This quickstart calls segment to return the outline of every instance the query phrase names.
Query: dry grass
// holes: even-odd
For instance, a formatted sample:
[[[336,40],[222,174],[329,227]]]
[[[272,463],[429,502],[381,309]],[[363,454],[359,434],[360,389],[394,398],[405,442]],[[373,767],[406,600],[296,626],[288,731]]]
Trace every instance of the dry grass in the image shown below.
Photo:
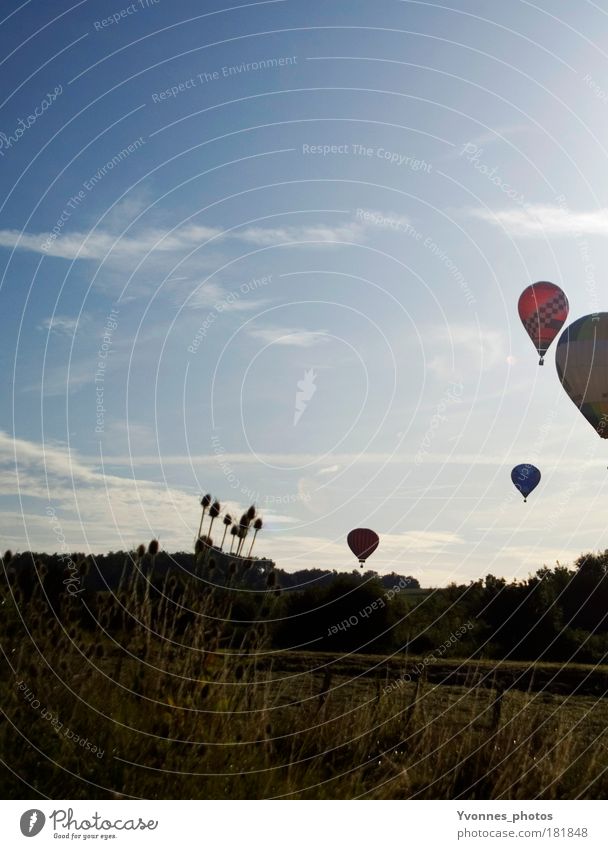
[[[4,797],[99,798],[483,798],[602,798],[608,791],[608,753],[602,743],[608,715],[603,699],[480,687],[475,669],[459,686],[438,685],[424,676],[385,692],[388,672],[369,676],[329,667],[321,656],[316,669],[281,662],[288,656],[267,652],[264,623],[237,634],[228,623],[231,602],[198,580],[166,579],[160,595],[146,581],[146,559],[131,563],[116,598],[65,598],[55,611],[49,609],[39,585],[27,605],[16,583],[4,588],[2,639],[4,673],[2,747],[4,763]],[[275,595],[269,591],[263,601],[271,616]]]

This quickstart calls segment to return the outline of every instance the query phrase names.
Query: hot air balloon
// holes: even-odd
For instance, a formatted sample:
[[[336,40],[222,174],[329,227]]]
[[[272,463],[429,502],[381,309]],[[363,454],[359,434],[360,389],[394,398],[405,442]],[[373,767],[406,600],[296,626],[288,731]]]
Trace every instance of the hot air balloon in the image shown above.
[[[514,467],[511,473],[511,478],[514,485],[521,493],[526,503],[528,496],[537,486],[541,478],[541,474],[538,468],[531,464],[530,463],[520,464]]]
[[[365,564],[366,559],[375,551],[379,543],[379,536],[372,530],[364,528],[359,528],[350,531],[347,537],[347,542],[352,552],[358,559],[361,566]]]
[[[559,378],[566,392],[587,420],[602,438],[608,438],[608,313],[603,312],[582,317],[567,327],[560,337],[556,351],[556,366]]]
[[[561,288],[550,282],[541,281],[528,286],[521,294],[518,303],[518,310],[520,318],[527,332],[540,356],[539,365],[543,365],[545,355],[549,347],[561,329],[568,316],[569,306],[567,298]]]

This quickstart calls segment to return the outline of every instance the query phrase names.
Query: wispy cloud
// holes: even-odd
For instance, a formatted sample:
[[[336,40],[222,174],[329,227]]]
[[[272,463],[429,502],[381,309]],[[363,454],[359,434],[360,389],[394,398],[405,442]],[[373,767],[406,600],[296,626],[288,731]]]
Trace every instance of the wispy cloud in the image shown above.
[[[47,331],[55,335],[69,337],[73,337],[77,330],[82,328],[89,322],[89,315],[84,314],[79,317],[73,317],[62,315],[56,315],[43,319],[38,329]]]
[[[40,500],[40,508],[21,515],[16,507],[0,513],[0,531],[10,545],[14,540],[31,548],[57,548],[57,537],[45,514],[46,506],[50,504],[57,515],[69,549],[96,551],[131,547],[154,536],[159,536],[163,545],[173,550],[189,543],[198,524],[199,508],[198,499],[185,490],[134,476],[132,471],[125,477],[105,471],[110,464],[103,458],[84,458],[68,446],[50,441],[44,444],[24,439],[16,439],[0,430],[0,496],[16,500],[18,496]],[[277,526],[288,524],[293,521],[290,517],[271,512],[264,515],[269,524]],[[234,515],[241,513],[245,505],[230,501],[222,505]]]
[[[487,371],[506,361],[506,344],[502,333],[492,329],[480,329],[476,325],[450,323],[449,332],[438,328],[429,330],[427,337],[432,347],[438,352],[426,363],[428,370],[443,380],[452,380],[472,369]]]
[[[490,211],[486,209],[476,208],[468,210],[469,214],[488,223],[504,228],[514,236],[527,237],[570,236],[574,233],[590,235],[608,235],[608,207],[589,211],[572,211],[559,206],[535,204],[521,208]]]
[[[157,466],[162,462],[162,466],[206,466],[217,462],[217,454],[163,454],[161,459],[158,454],[141,454],[132,456],[115,454],[106,459],[114,465]],[[315,453],[278,452],[252,453],[227,452],[222,454],[222,459],[232,464],[242,466],[257,466],[260,461],[276,465],[312,465],[319,460],[319,455]],[[425,455],[425,464],[468,466],[488,466],[513,468],[509,451],[502,455],[467,453],[450,454],[437,452]],[[410,465],[415,461],[417,453],[367,452],[339,453],[331,455],[331,459],[341,466],[349,466],[354,463],[377,466],[387,462]],[[560,464],[560,468],[573,470],[580,469],[580,460],[574,458],[570,461],[566,460],[558,453],[544,458],[546,463]]]
[[[0,247],[13,248],[71,260],[77,259],[102,260],[107,256],[115,260],[138,259],[152,251],[166,253],[188,251],[204,242],[220,235],[222,230],[191,224],[170,232],[155,228],[146,228],[133,235],[125,235],[119,231],[111,232],[98,229],[87,232],[76,231],[67,233],[49,242],[48,233],[36,234],[23,233],[15,230],[0,230]]]
[[[269,344],[302,348],[310,347],[330,341],[325,331],[311,331],[302,329],[288,328],[257,328],[253,327],[248,330],[249,335],[254,338]]]
[[[450,546],[461,545],[466,541],[460,535],[450,532],[423,530],[414,530],[399,534],[382,534],[382,548],[384,553],[394,555],[401,552],[440,553]]]
[[[270,301],[260,297],[256,291],[256,297],[252,298],[243,296],[238,288],[230,290],[213,280],[198,282],[188,277],[181,277],[168,280],[163,287],[177,306],[182,306],[187,299],[188,309],[207,309],[219,312],[246,312],[259,309]]]
[[[211,240],[220,239],[231,239],[260,246],[316,242],[328,244],[362,240],[365,229],[363,224],[354,221],[335,226],[329,225],[297,226],[281,228],[247,227],[226,232],[220,228],[189,223],[170,231],[157,227],[142,228],[133,233],[124,234],[122,230],[110,231],[101,229],[67,232],[54,239],[49,239],[49,233],[29,233],[11,229],[0,230],[0,247],[22,250],[70,260],[78,259],[101,260],[106,257],[110,260],[139,259],[151,252],[184,254],[200,247]]]
[[[329,243],[358,241],[362,238],[364,230],[363,225],[357,222],[351,222],[337,226],[323,225],[277,228],[266,228],[252,227],[234,232],[236,238],[262,246],[273,245],[285,243],[316,242]]]

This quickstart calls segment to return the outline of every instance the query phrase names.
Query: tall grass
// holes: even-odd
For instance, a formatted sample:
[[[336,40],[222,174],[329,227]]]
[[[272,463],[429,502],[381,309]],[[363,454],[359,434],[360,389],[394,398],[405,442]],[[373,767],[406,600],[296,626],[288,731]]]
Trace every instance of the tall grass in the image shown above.
[[[130,555],[116,592],[70,594],[53,590],[59,577],[40,562],[34,563],[30,584],[5,564],[1,634],[5,720],[1,730],[5,798],[48,796],[52,798],[464,798],[601,798],[608,790],[607,753],[601,742],[608,714],[601,700],[568,698],[478,687],[474,670],[462,686],[431,685],[422,673],[413,681],[390,680],[386,671],[354,678],[333,673],[326,659],[312,660],[289,672],[281,668],[281,655],[268,649],[267,626],[279,604],[272,579],[260,597],[259,621],[234,625],[231,592],[213,585],[212,561],[193,557],[193,574],[153,575],[156,546]],[[244,564],[235,561],[230,580],[237,587]],[[89,559],[79,558],[80,575],[93,566]]]

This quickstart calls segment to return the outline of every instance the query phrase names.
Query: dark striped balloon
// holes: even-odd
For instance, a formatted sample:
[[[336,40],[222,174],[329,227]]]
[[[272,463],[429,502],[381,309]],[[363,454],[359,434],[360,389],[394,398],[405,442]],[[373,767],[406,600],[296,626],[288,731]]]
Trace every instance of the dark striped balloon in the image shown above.
[[[567,394],[601,438],[608,439],[608,313],[602,312],[580,317],[566,328],[559,339],[556,352],[556,366],[559,378]]]
[[[366,560],[377,549],[379,542],[379,536],[372,530],[364,528],[358,528],[350,531],[347,537],[347,542],[352,552],[358,559],[361,566],[363,566]]]

